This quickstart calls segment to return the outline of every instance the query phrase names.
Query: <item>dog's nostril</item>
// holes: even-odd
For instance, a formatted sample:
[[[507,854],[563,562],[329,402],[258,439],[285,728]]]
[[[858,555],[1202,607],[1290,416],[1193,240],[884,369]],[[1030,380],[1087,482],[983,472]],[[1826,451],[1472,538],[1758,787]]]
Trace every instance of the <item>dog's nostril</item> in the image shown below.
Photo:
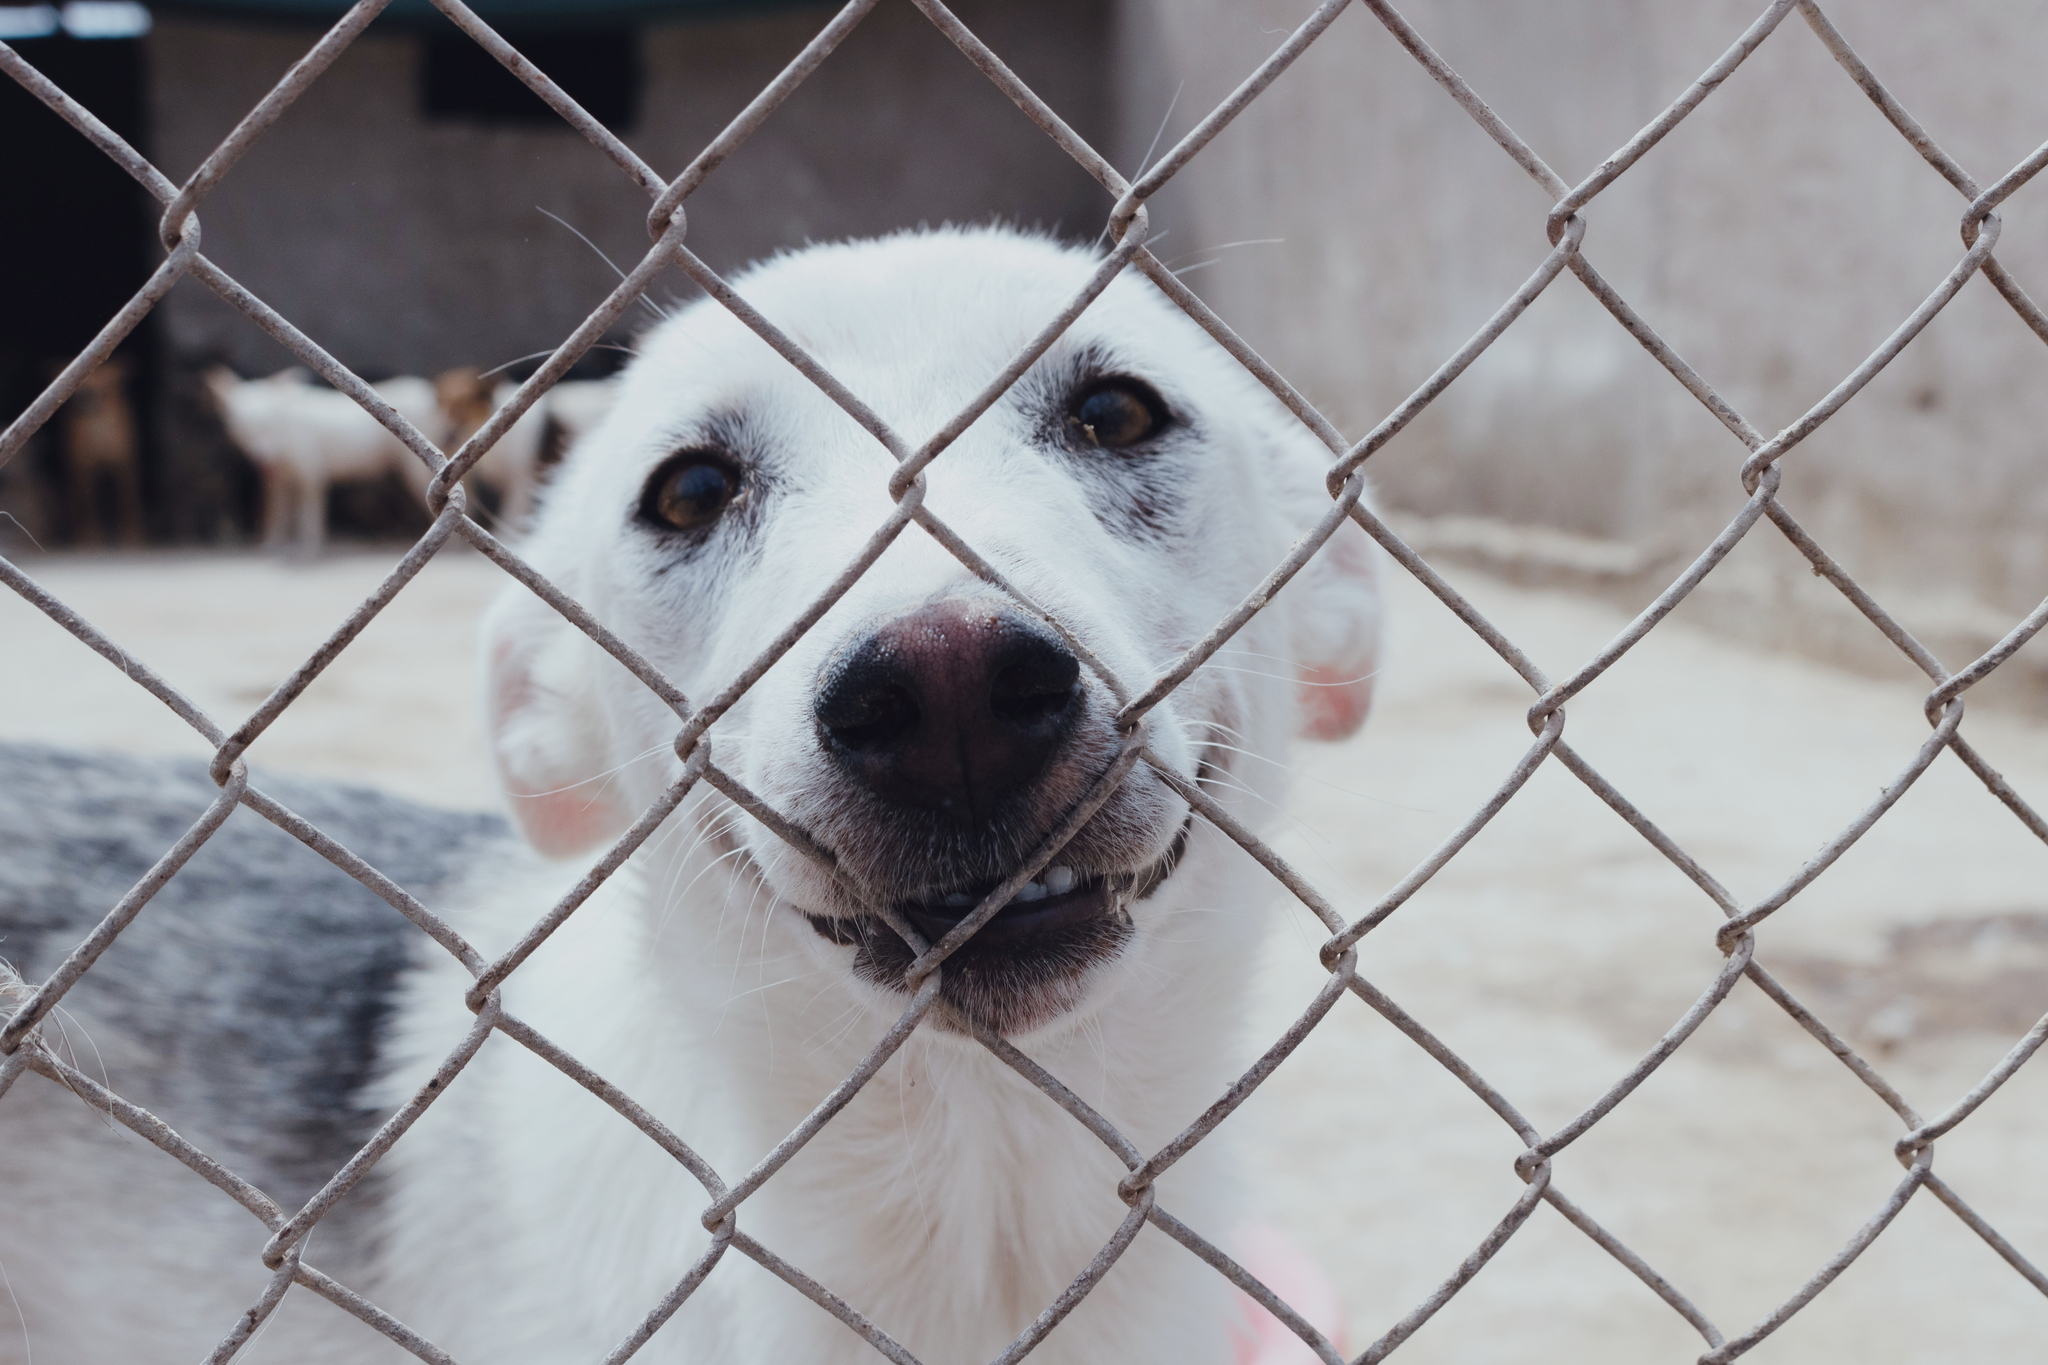
[[[816,708],[817,719],[837,743],[860,753],[889,748],[915,728],[922,717],[915,698],[901,682],[886,676],[854,676],[858,671],[851,668],[842,673],[835,686],[828,689]]]
[[[1029,725],[1056,718],[1064,712],[1076,696],[1079,673],[1078,659],[1063,648],[1032,636],[1020,652],[1025,657],[1008,659],[991,680],[990,710],[998,720]]]

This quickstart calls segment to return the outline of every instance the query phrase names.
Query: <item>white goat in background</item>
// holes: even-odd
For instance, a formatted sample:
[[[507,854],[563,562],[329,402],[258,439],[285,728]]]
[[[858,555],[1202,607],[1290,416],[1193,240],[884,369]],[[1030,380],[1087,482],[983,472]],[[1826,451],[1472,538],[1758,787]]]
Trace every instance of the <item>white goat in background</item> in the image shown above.
[[[298,553],[317,555],[325,538],[327,489],[336,482],[379,477],[395,469],[422,498],[429,474],[419,459],[347,394],[313,384],[307,371],[292,368],[258,380],[242,380],[225,366],[215,366],[204,377],[232,440],[257,466],[264,486],[263,545],[282,547],[293,525]],[[431,438],[443,424],[433,385],[418,377],[397,377],[373,386],[387,403]]]
[[[606,416],[616,401],[618,386],[616,379],[559,382],[545,397],[549,418],[559,430],[561,446],[565,451]]]
[[[300,555],[317,555],[324,541],[326,491],[336,482],[378,478],[394,468],[423,500],[429,474],[418,459],[349,396],[313,383],[307,371],[293,367],[263,379],[243,380],[223,365],[207,371],[206,382],[233,442],[257,465],[264,486],[263,545],[276,549],[291,539]],[[500,437],[474,468],[475,477],[497,495],[500,521],[519,529],[531,514],[551,429],[565,447],[600,420],[614,401],[613,380],[567,381],[548,391]],[[402,375],[371,387],[429,438],[451,453],[517,392],[515,381],[492,382],[472,367],[446,371],[434,381]]]

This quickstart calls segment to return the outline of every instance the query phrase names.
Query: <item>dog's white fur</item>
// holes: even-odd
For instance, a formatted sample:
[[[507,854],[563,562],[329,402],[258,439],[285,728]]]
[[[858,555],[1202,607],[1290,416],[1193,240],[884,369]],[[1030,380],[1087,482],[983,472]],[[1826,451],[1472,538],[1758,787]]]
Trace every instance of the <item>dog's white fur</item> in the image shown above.
[[[648,337],[611,414],[571,455],[526,553],[698,699],[715,693],[835,577],[888,512],[888,460],[876,441],[721,308],[699,304]],[[703,800],[506,987],[506,1001],[689,1140],[730,1181],[749,1169],[846,1075],[904,1007],[905,997],[854,980],[847,948],[823,940],[800,915],[829,899],[821,877],[762,827]],[[925,1027],[805,1151],[741,1208],[740,1224],[934,1365],[992,1359],[1087,1264],[1126,1211],[1113,1192],[1121,1167],[1095,1137],[974,1043]],[[704,1248],[703,1191],[650,1141],[516,1048],[496,1041],[389,1161],[399,1178],[382,1294],[461,1358],[541,1362],[595,1357],[616,1344]],[[1010,399],[977,422],[928,470],[929,506],[1131,684],[1141,685],[1233,607],[1323,509],[1323,452],[1226,355],[1141,279],[1120,278],[1038,367],[1097,353],[1154,384],[1197,432],[1200,445],[1171,472],[1185,512],[1175,534],[1149,541],[1116,535]],[[760,267],[740,284],[749,299],[913,441],[964,405],[1087,278],[1090,256],[1002,231],[949,231],[813,249]],[[1019,1041],[1149,1152],[1218,1097],[1269,879],[1215,831],[1199,826],[1172,878],[1133,910],[1138,934],[1118,961],[1096,972],[1083,1005]],[[551,610],[518,589],[501,601],[487,628],[497,754],[520,821],[536,846],[557,854],[591,849],[622,829],[675,776],[674,715]],[[1153,713],[1152,745],[1185,775],[1210,758],[1216,796],[1253,821],[1277,792],[1277,759],[1297,726],[1334,736],[1362,719],[1376,647],[1378,608],[1369,543],[1350,527],[1231,647]],[[799,819],[825,760],[809,716],[819,669],[856,628],[976,580],[914,527],[712,731],[718,762]],[[699,583],[640,544],[629,525],[644,480],[710,414],[742,414],[778,460],[775,498],[749,562]],[[1230,1297],[1216,1273],[1150,1229],[1034,1357],[1052,1362],[1225,1361]],[[868,1361],[872,1348],[735,1251],[647,1351],[655,1361]],[[389,1097],[416,1083],[468,1024],[461,972],[421,982],[407,1019],[414,1060]],[[1216,1236],[1231,1226],[1226,1174],[1207,1143],[1161,1181],[1163,1205]],[[841,849],[860,832],[819,816],[812,833]],[[1148,836],[1163,851],[1185,811],[1176,801]],[[719,853],[705,826],[723,826],[745,851]]]
[[[1234,607],[1326,508],[1323,449],[1146,280],[1117,279],[1034,369],[927,470],[927,506],[1138,688]],[[647,336],[608,416],[571,451],[523,552],[699,701],[715,694],[836,577],[889,512],[889,458],[873,438],[722,308],[699,302]],[[826,880],[752,820],[704,788],[502,988],[505,1005],[641,1104],[734,1182],[847,1076],[905,1007],[905,995],[855,977],[851,949],[815,933],[803,914],[846,908]],[[1114,1191],[1124,1166],[1089,1131],[973,1041],[929,1019],[834,1121],[738,1210],[738,1227],[846,1300],[929,1365],[970,1365],[998,1355],[1088,1264],[1127,1212]],[[707,1247],[704,1190],[654,1142],[515,1042],[497,1034],[377,1168],[375,1256],[343,1277],[466,1365],[555,1365],[603,1359]],[[994,229],[943,231],[811,249],[771,261],[737,281],[746,296],[913,443],[965,405],[1082,285],[1096,259],[1048,241]],[[1118,957],[1089,969],[1076,998],[1014,1041],[1150,1153],[1213,1103],[1259,1042],[1234,1033],[1273,883],[1220,833],[1196,820],[1172,875],[1129,909],[1135,928]],[[558,869],[498,868],[457,923],[488,954],[504,950],[677,773],[675,715],[550,608],[516,588],[490,614],[485,648],[496,755],[520,826]],[[1232,643],[1152,712],[1149,743],[1163,759],[1254,824],[1278,798],[1292,734],[1340,735],[1364,718],[1379,635],[1374,550],[1349,526]],[[836,775],[811,714],[821,669],[860,631],[942,594],[987,590],[915,526],[710,731],[717,761],[855,867],[904,865],[855,805],[823,800]],[[1049,1365],[1221,1364],[1232,1359],[1234,1295],[1212,1269],[1151,1227],[1031,1358]],[[636,1358],[696,1365],[867,1365],[873,1348],[735,1249]],[[693,551],[636,521],[649,473],[715,428],[746,444],[752,502]],[[225,1323],[260,1289],[259,1231],[227,1207],[202,1232],[167,1218],[160,1295],[168,1310]],[[1063,384],[1096,371],[1135,376],[1154,387],[1176,417],[1176,436],[1153,456],[1057,444]],[[433,949],[405,990],[381,1100],[410,1096],[471,1027],[465,971]],[[1226,1245],[1235,1222],[1225,1131],[1199,1146],[1159,1181],[1160,1205]],[[297,1361],[381,1361],[390,1348],[295,1292],[262,1348]],[[1134,867],[1160,857],[1183,826],[1186,808],[1142,766],[1110,806]],[[172,1167],[158,1201],[190,1220],[222,1198]],[[49,1110],[94,1142],[90,1113],[47,1085]],[[1103,727],[1114,707],[1085,673],[1086,726]],[[117,1224],[141,1196],[109,1195],[106,1217]]]

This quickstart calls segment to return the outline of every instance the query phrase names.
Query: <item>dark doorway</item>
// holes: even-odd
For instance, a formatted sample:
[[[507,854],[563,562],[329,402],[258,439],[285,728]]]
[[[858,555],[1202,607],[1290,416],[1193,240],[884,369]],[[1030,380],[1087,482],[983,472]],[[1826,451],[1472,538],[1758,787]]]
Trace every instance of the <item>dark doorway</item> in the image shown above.
[[[555,129],[573,132],[563,118],[468,35],[443,22],[426,34],[420,81],[421,108],[427,118]],[[631,133],[637,117],[642,79],[637,32],[630,30],[511,30],[502,34],[593,117],[617,134]]]
[[[13,420],[143,284],[154,262],[151,203],[142,188],[89,141],[12,80],[0,76],[0,184],[7,187],[7,208],[0,216],[0,425]],[[143,43],[134,38],[82,39],[60,34],[11,42],[17,53],[133,145],[144,146]],[[45,546],[87,539],[68,491],[59,435],[64,420],[60,413],[8,469],[0,469],[0,507]],[[142,442],[136,454],[147,509],[154,465],[147,420],[157,375],[148,321],[124,343],[126,397]],[[152,517],[150,530],[159,537],[167,528]]]

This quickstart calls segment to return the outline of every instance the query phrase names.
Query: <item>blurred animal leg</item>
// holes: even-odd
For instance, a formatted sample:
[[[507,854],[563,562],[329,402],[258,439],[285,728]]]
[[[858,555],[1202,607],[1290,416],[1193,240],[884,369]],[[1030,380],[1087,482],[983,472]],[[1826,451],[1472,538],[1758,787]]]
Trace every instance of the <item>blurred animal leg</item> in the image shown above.
[[[261,546],[268,550],[281,550],[289,536],[296,482],[289,470],[281,464],[259,462],[257,466],[262,488],[262,519]]]
[[[317,558],[323,548],[325,527],[327,492],[327,480],[310,476],[299,479],[297,518],[297,552],[307,559]]]

